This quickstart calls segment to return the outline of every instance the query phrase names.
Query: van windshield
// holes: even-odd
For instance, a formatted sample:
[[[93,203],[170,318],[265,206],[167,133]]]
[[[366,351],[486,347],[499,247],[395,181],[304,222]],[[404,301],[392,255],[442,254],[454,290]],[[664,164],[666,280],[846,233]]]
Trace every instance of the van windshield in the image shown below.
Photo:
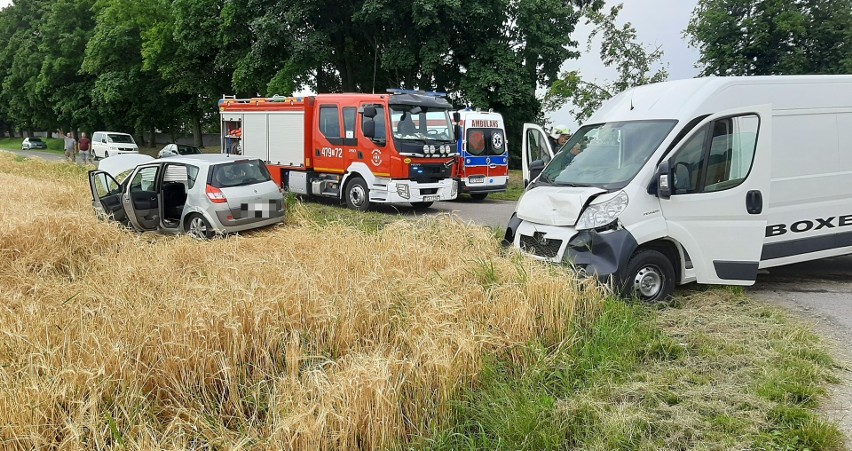
[[[108,134],[109,141],[113,143],[122,143],[135,144],[134,140],[130,135],[120,134]]]
[[[622,188],[628,184],[644,165],[677,123],[675,120],[638,121],[614,122],[584,126],[565,143],[543,171],[537,183],[543,185],[582,186],[594,186],[609,190]]]

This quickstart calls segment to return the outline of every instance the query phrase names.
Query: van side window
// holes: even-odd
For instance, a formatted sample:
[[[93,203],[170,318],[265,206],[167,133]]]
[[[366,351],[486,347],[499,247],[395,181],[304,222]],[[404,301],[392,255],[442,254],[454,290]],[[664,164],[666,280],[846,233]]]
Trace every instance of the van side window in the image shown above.
[[[749,174],[753,161],[756,147],[759,119],[756,115],[747,115],[720,120],[714,123],[714,131],[710,144],[707,174],[705,178],[704,191],[711,192],[724,190],[741,184]]]
[[[340,120],[337,106],[321,106],[319,114],[319,127],[322,134],[329,139],[340,139]]]
[[[528,147],[528,164],[538,161],[545,163],[545,164],[549,162],[551,158],[548,149],[549,144],[546,136],[542,135],[537,129],[529,129],[526,136]]]
[[[375,121],[375,134],[374,141],[381,142],[385,142],[387,138],[385,117],[383,105],[363,105],[366,106],[371,106],[375,107],[377,114],[372,120]],[[363,132],[363,123],[372,119],[362,116],[362,134]]]
[[[720,191],[737,186],[743,182],[750,172],[755,153],[759,123],[759,118],[755,115],[746,115],[719,119],[705,126],[690,138],[672,159],[672,166],[674,173],[674,194],[683,194]]]

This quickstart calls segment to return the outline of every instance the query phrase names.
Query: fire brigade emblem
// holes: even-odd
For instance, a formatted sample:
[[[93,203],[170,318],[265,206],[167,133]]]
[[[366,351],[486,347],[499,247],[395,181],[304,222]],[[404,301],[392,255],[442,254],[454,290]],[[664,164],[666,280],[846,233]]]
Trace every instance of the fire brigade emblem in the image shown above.
[[[504,141],[503,135],[500,133],[494,133],[492,136],[492,140],[493,148],[496,149],[500,149],[503,147]]]
[[[378,149],[374,149],[372,152],[372,156],[371,160],[375,167],[376,166],[380,166],[382,163],[381,151]]]

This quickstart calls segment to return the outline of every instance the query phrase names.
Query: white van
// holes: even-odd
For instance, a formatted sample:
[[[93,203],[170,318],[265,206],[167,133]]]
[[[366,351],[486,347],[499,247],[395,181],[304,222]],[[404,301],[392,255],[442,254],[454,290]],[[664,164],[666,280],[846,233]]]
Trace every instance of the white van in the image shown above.
[[[91,139],[92,143],[92,150],[94,158],[106,158],[112,155],[134,153],[138,153],[138,147],[131,135],[119,132],[103,131],[98,131],[93,134]]]
[[[570,263],[600,277],[614,280],[623,293],[649,302],[671,297],[675,284],[693,283],[753,285],[759,269],[852,253],[852,76],[718,77],[667,82],[630,89],[606,102],[555,155],[542,128],[526,123],[522,148],[524,181],[531,181],[516,207],[506,233],[506,241],[541,260]]]

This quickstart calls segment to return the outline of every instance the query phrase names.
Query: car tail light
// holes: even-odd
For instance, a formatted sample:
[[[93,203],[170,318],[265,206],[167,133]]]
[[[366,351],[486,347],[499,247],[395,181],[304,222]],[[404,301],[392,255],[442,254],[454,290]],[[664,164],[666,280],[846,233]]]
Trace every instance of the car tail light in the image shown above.
[[[206,187],[206,194],[210,201],[214,203],[226,203],[227,199],[226,198],[220,189],[208,184]]]

